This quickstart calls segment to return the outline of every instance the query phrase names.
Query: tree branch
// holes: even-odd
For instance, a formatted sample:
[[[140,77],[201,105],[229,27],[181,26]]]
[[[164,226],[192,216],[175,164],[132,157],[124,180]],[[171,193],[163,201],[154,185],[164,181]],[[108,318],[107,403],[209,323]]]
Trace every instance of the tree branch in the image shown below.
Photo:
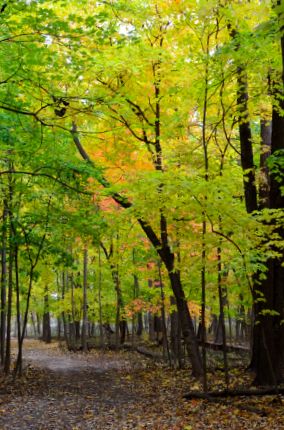
[[[6,170],[4,171],[0,171],[0,176],[7,174],[19,174],[33,176],[47,177],[48,178],[71,190],[81,194],[93,196],[93,193],[91,192],[80,190],[74,187],[73,187],[57,178],[50,175],[46,173],[41,173],[24,171]]]
[[[150,225],[144,220],[141,217],[137,216],[137,220],[144,232],[163,260],[164,259],[164,255],[162,250],[162,246],[161,242],[156,234]],[[81,156],[88,164],[94,168],[96,168],[95,163],[92,161],[82,145],[78,136],[76,125],[73,121],[71,133],[75,144]],[[112,192],[110,189],[110,196],[122,207],[126,209],[133,207],[133,204],[124,196],[116,192]],[[111,187],[111,185],[107,179],[102,175],[98,176],[96,178],[100,185],[107,189]]]

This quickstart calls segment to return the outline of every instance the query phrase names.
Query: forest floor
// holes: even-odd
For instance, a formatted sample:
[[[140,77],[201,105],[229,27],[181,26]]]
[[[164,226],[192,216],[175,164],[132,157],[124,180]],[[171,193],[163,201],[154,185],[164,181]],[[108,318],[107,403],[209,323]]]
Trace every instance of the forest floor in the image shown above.
[[[57,343],[46,345],[38,341],[27,340],[24,354],[25,362],[25,375],[18,381],[0,379],[0,430],[121,430],[132,429],[165,430],[234,429],[238,430],[255,429],[284,430],[284,409],[273,396],[244,398],[222,401],[218,403],[201,400],[185,401],[182,396],[188,391],[201,388],[200,384],[190,376],[189,370],[173,371],[136,353],[124,352],[93,351],[87,354],[66,352],[59,347]],[[249,379],[243,380],[239,369],[231,373],[232,386],[249,384]],[[221,388],[223,375],[217,371],[208,376],[214,389]]]

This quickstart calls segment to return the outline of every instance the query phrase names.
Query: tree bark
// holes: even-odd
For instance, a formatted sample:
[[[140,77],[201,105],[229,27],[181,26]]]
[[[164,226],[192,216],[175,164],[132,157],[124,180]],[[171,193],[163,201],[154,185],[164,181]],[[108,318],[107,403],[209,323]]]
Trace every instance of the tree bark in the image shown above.
[[[260,279],[259,274],[255,274],[253,278],[254,321],[253,328],[253,342],[251,368],[256,371],[255,383],[262,385],[275,385],[281,378],[281,361],[283,353],[283,343],[281,334],[280,321],[283,316],[283,306],[284,302],[283,295],[284,270],[281,259],[272,258],[266,262],[267,268],[266,279]],[[257,191],[254,170],[255,170],[253,157],[252,136],[248,114],[248,96],[246,72],[242,65],[237,66],[237,79],[238,83],[237,100],[239,112],[239,129],[241,149],[241,160],[244,178],[245,205],[248,213],[258,210]],[[284,148],[283,88],[284,38],[282,34],[281,38],[282,62],[282,69],[281,92],[278,87],[274,92],[274,102],[272,118],[272,131],[271,154]],[[284,207],[279,184],[270,171],[270,190],[269,194],[270,208],[276,209]],[[228,26],[231,36],[236,42],[236,51],[240,48],[238,41],[238,32],[229,25]],[[271,314],[276,311],[280,314],[278,316]],[[282,17],[278,16],[280,22]],[[279,4],[283,2],[279,0]],[[280,232],[280,236],[284,234]]]
[[[100,245],[98,248],[98,261],[99,269],[98,267],[99,272],[98,277],[98,294],[99,314],[99,326],[100,342],[100,346],[102,347],[104,342],[103,331],[102,309],[102,297],[101,293],[102,285],[102,273],[101,260],[101,256]]]
[[[69,338],[68,334],[66,316],[64,310],[62,312],[63,330],[64,337],[67,347],[69,347]],[[67,287],[67,276],[63,270],[61,275],[62,283],[62,291],[61,298],[63,302],[64,300]]]
[[[181,330],[178,313],[177,314],[176,310],[172,310],[170,315],[171,327],[170,339],[171,341],[171,350],[173,358],[174,363],[174,367],[178,367],[181,368],[182,366],[182,358],[181,337]],[[175,305],[176,307],[176,302],[174,297],[172,295],[171,298],[171,306]]]
[[[182,286],[179,271],[174,272],[170,272],[169,276],[176,301],[184,340],[188,354],[192,364],[192,372],[194,376],[199,377],[203,374],[201,359],[196,337],[194,332],[194,328],[187,304]]]
[[[50,321],[49,302],[49,295],[48,286],[45,286],[44,295],[44,305],[43,324],[43,332],[42,337],[43,341],[47,343],[51,343],[51,332]]]
[[[261,137],[260,160],[260,164],[259,187],[259,209],[268,208],[270,204],[269,198],[270,186],[270,182],[269,173],[267,165],[267,160],[271,153],[271,148],[272,126],[272,122],[265,119],[260,120],[261,133]]]
[[[282,322],[284,317],[284,291],[283,287],[284,283],[284,260],[283,253],[279,252],[281,256],[276,256],[268,260],[267,265],[267,274],[266,278],[258,287],[266,301],[258,303],[257,316],[260,322],[258,332],[258,341],[255,347],[259,357],[255,357],[256,383],[260,385],[276,385],[282,378],[282,367],[284,356],[284,330]],[[273,86],[272,136],[271,137],[271,154],[275,160],[274,168],[269,172],[270,176],[270,182],[269,205],[270,209],[283,211],[284,206],[284,197],[281,189],[283,186],[283,176],[281,176],[281,165],[280,160],[283,159],[284,143],[284,101],[283,97],[284,91],[284,37],[283,33],[284,23],[283,11],[279,8],[277,9],[280,33],[280,41],[282,61],[282,66],[280,82]],[[276,231],[280,240],[284,240],[284,230],[283,226],[276,225]],[[283,6],[283,0],[278,0],[276,6]]]
[[[222,252],[221,243],[220,243],[217,249],[218,267],[218,285],[219,307],[219,318],[222,331],[222,338],[223,354],[223,358],[225,374],[225,381],[227,389],[228,389],[229,385],[229,375],[228,366],[227,349],[226,330],[225,326],[224,307],[224,301],[222,283]]]
[[[258,209],[257,198],[257,192],[255,176],[255,168],[253,155],[252,136],[248,114],[248,99],[247,78],[246,73],[243,67],[239,66],[237,69],[238,78],[237,79],[238,84],[237,97],[237,103],[239,111],[238,119],[239,123],[239,131],[241,151],[241,163],[243,171],[245,201],[247,213],[250,213]]]
[[[112,242],[108,252],[106,248],[101,241],[101,246],[104,252],[106,258],[109,264],[116,294],[116,308],[115,331],[115,339],[117,347],[125,342],[126,330],[126,321],[124,317],[121,317],[121,311],[124,306],[119,274],[119,268],[118,263],[113,262],[114,248]],[[117,242],[118,240],[118,234],[117,236]]]
[[[6,341],[5,359],[4,364],[4,372],[9,374],[11,362],[11,329],[12,309],[13,287],[13,276],[14,254],[14,240],[15,240],[13,224],[13,187],[12,177],[10,173],[8,178],[9,184],[9,196],[7,205],[8,211],[8,232],[9,240],[8,238],[9,246],[9,251],[8,274],[8,290],[7,313]],[[13,169],[12,164],[9,168]]]
[[[13,241],[12,216],[12,211],[11,207],[12,201],[12,193],[10,188],[9,211],[9,252],[8,275],[8,291],[7,312],[7,316],[6,339],[6,345],[4,367],[4,372],[9,374],[11,363],[11,331],[12,307],[13,285],[13,272],[14,252]]]
[[[0,342],[0,350],[1,364],[4,365],[5,350],[6,328],[6,301],[7,279],[7,223],[8,213],[7,202],[4,198],[3,207],[3,215],[2,234],[2,238],[1,261],[1,319]]]
[[[87,347],[87,307],[88,306],[87,301],[87,286],[88,266],[88,251],[86,247],[84,248],[83,261],[83,274],[84,272],[83,281],[83,313],[82,334],[82,347],[84,352],[87,352],[88,348]]]
[[[16,243],[14,248],[15,268],[15,279],[16,301],[16,308],[17,330],[18,351],[19,361],[19,373],[21,376],[22,370],[22,363],[21,332],[21,322],[20,301],[20,293],[19,274],[18,253],[18,246]],[[13,229],[14,230],[14,234],[15,234],[15,230]]]

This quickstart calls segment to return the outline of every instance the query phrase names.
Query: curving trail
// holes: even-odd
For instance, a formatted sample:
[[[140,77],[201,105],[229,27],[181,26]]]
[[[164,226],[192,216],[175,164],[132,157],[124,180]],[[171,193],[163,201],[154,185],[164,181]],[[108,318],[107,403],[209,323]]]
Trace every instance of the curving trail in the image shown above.
[[[9,402],[8,407],[1,411],[0,422],[0,430],[59,430],[96,429],[101,430],[125,428],[137,428],[126,426],[120,428],[120,424],[131,411],[132,406],[136,400],[137,393],[133,384],[128,384],[124,380],[128,373],[134,371],[137,366],[133,366],[128,358],[122,354],[104,353],[98,353],[90,355],[78,354],[67,354],[52,346],[48,347],[42,343],[34,341],[29,341],[29,346],[24,352],[24,364],[29,364],[39,369],[38,375],[39,383],[35,390],[31,393],[17,395]]]
[[[41,342],[28,340],[25,347],[24,356],[26,366],[31,365],[22,381],[6,386],[6,390],[0,385],[0,430],[167,430],[200,430],[204,429],[237,430],[267,429],[274,430],[284,429],[284,417],[283,408],[273,405],[272,412],[265,417],[248,412],[243,412],[237,407],[237,403],[225,404],[217,404],[204,401],[184,401],[183,396],[189,389],[198,389],[197,382],[190,378],[189,370],[176,372],[153,364],[136,353],[116,352],[91,352],[86,355],[82,354],[67,353],[60,350],[56,344],[46,345]]]

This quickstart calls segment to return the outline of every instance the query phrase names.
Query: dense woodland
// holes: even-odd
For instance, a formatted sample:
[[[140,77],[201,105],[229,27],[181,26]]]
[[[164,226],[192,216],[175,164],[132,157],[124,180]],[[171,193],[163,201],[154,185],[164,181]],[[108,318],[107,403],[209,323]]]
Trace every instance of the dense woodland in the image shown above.
[[[65,341],[69,349],[86,351],[92,347],[135,348],[147,354],[161,354],[169,366],[177,368],[191,364],[193,375],[202,380],[205,392],[208,386],[207,369],[208,347],[219,348],[223,355],[225,385],[230,386],[228,351],[232,348],[250,351],[248,368],[255,373],[255,385],[275,387],[281,382],[284,353],[284,211],[283,183],[284,153],[284,2],[267,0],[130,0],[99,1],[89,0],[11,0],[2,3],[0,18],[1,37],[0,100],[1,307],[0,355],[3,372],[22,374],[22,353],[26,335],[38,337],[49,343],[52,337]],[[11,352],[11,338],[17,337],[17,353],[15,366]]]

